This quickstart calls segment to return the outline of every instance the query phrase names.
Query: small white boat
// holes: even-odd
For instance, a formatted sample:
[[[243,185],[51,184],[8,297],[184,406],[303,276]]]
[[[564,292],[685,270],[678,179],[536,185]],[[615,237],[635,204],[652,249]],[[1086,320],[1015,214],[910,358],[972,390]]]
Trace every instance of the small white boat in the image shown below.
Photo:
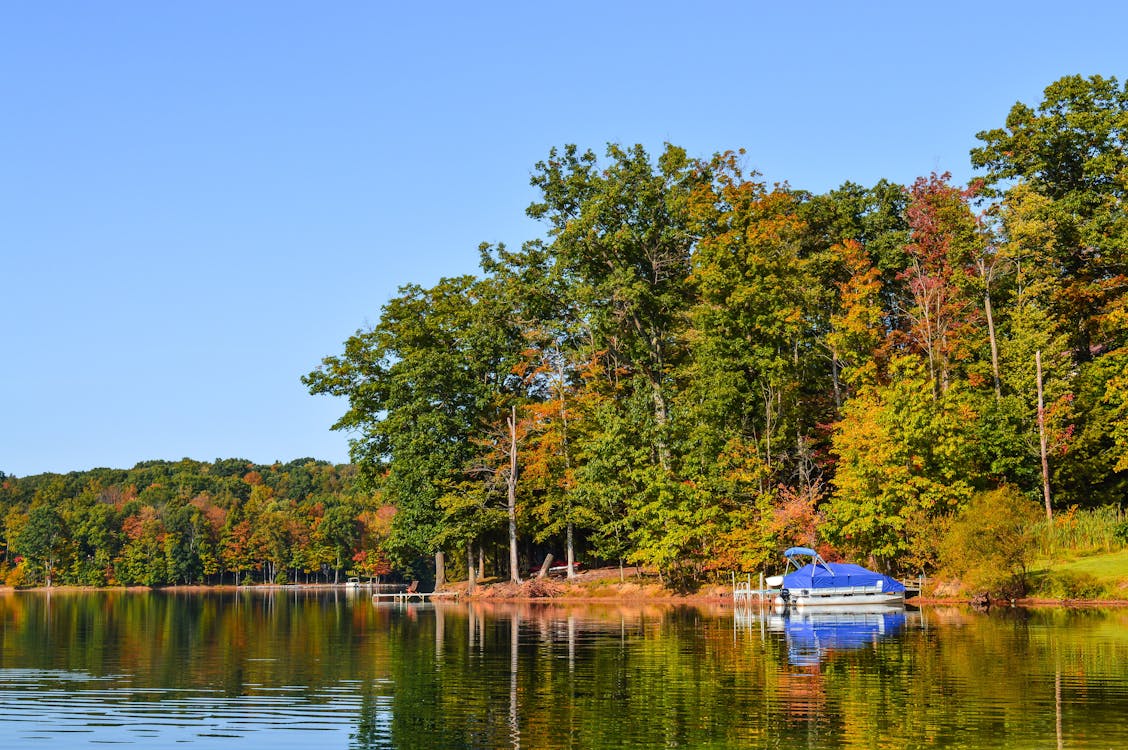
[[[793,547],[784,552],[787,567],[783,575],[770,577],[764,582],[771,588],[779,588],[779,593],[774,599],[776,606],[792,606],[889,605],[904,604],[905,585],[888,576],[868,570],[858,565],[839,563],[827,563],[813,548]],[[810,563],[800,564],[803,558],[810,558]]]

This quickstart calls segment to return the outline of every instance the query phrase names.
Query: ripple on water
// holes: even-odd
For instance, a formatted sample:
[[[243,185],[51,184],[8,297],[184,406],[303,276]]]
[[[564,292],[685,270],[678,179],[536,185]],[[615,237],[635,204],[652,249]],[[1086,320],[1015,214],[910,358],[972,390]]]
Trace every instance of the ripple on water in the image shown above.
[[[123,597],[110,600],[85,595],[51,601],[49,613],[35,596],[0,599],[0,748],[64,748],[109,744],[137,747],[285,748],[498,747],[634,747],[951,748],[1128,747],[1128,613],[1034,613],[982,616],[955,608],[920,615],[774,618],[720,608],[474,604],[445,606],[375,607],[359,598],[347,606],[316,597],[279,599],[272,610],[254,606],[256,599]]]
[[[303,686],[274,686],[261,693],[231,697],[209,689],[133,689],[130,676],[120,674],[97,677],[85,673],[54,670],[0,669],[0,747],[17,747],[29,741],[70,747],[76,741],[94,744],[130,744],[150,747],[172,743],[204,743],[244,739],[266,731],[271,747],[298,745],[305,740],[285,738],[284,733],[339,733],[344,737],[353,725],[361,704],[355,688],[322,690],[312,693]]]

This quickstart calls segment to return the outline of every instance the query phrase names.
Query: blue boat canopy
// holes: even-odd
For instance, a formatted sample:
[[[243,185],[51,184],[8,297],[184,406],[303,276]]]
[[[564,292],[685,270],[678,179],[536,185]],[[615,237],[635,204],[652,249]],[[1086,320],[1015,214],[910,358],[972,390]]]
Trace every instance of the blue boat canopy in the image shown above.
[[[888,593],[901,592],[905,591],[905,586],[893,578],[869,570],[857,565],[842,563],[828,563],[813,549],[806,547],[793,547],[785,550],[788,572],[783,577],[783,589],[820,589],[858,587],[873,587],[877,584],[881,584],[880,591]],[[811,563],[802,566],[796,558],[807,557],[811,558]]]
[[[869,587],[878,583],[882,583],[881,592],[896,592],[905,590],[904,585],[888,576],[868,570],[858,565],[842,563],[825,563],[820,560],[817,564],[808,564],[784,576],[782,588],[791,589],[832,588],[864,586]]]

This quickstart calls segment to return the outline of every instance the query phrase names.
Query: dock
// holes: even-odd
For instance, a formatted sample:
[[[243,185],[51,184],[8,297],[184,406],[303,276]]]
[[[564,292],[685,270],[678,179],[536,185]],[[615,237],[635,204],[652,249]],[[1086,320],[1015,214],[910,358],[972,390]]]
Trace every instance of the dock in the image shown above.
[[[920,596],[927,579],[921,574],[916,580],[908,579],[899,580],[905,587],[905,599],[908,599]]]
[[[775,596],[779,593],[778,589],[769,589],[764,586],[764,575],[759,573],[759,588],[753,588],[753,584],[750,574],[745,581],[738,580],[734,571],[732,581],[733,599],[735,604],[751,605],[753,603],[763,604],[772,602]]]
[[[405,603],[413,600],[421,602],[430,601],[436,599],[452,599],[457,600],[459,595],[457,591],[417,592],[419,591],[400,591],[402,592],[380,593],[374,593],[372,597],[374,601],[390,601],[394,602]]]

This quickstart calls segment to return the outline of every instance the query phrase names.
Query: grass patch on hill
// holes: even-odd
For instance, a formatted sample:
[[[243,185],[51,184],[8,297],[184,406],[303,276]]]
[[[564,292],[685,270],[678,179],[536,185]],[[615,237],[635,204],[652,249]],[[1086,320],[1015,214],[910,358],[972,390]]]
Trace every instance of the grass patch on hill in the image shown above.
[[[1112,552],[1098,553],[1066,559],[1056,560],[1040,559],[1031,566],[1032,596],[1059,599],[1128,599],[1128,548]]]

